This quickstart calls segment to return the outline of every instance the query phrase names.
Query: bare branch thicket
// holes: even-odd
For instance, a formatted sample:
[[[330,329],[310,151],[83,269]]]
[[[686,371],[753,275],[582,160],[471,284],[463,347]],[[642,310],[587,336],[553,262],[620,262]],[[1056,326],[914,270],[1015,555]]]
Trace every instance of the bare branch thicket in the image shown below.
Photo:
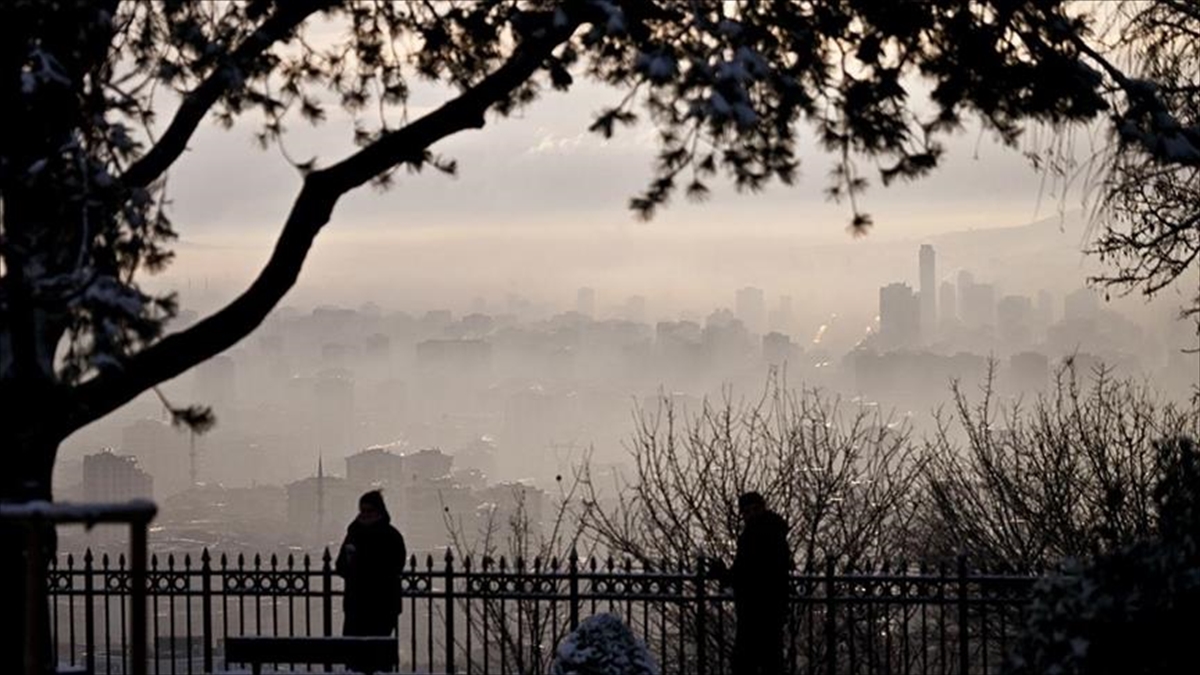
[[[588,503],[594,505],[584,523],[585,534],[605,550],[651,564],[710,556],[731,560],[740,526],[736,506],[738,494],[755,489],[790,523],[789,537],[798,567],[811,568],[830,556],[850,565],[911,555],[909,533],[916,510],[914,499],[923,460],[911,440],[908,423],[885,416],[875,408],[838,401],[813,390],[791,391],[777,376],[770,379],[760,398],[741,401],[728,388],[719,402],[706,401],[694,414],[676,407],[668,397],[661,397],[655,411],[637,410],[635,431],[629,443],[633,475],[619,480],[610,492],[585,475]]]
[[[921,544],[934,554],[944,556],[964,552],[984,564],[1034,570],[1052,566],[1070,558],[1085,558],[1118,547],[1157,531],[1159,516],[1153,502],[1153,487],[1158,477],[1154,444],[1159,439],[1198,434],[1200,423],[1198,412],[1161,402],[1148,384],[1114,378],[1108,369],[1098,368],[1082,383],[1070,362],[1057,372],[1053,389],[1028,404],[998,402],[988,378],[980,399],[972,401],[958,384],[953,387],[954,411],[950,417],[940,416],[937,430],[927,442],[923,504],[927,507]]]
[[[521,485],[512,485],[510,505],[492,504],[475,530],[447,509],[443,510],[450,546],[469,571],[481,572],[514,573],[508,580],[519,585],[505,593],[504,587],[496,597],[469,597],[459,600],[460,604],[472,603],[476,610],[472,615],[460,609],[459,615],[469,617],[466,629],[505,648],[493,647],[493,654],[503,654],[502,670],[515,673],[546,672],[554,656],[554,647],[570,630],[568,611],[547,612],[547,600],[518,597],[523,593],[550,592],[563,595],[566,589],[559,588],[561,580],[538,576],[565,572],[573,555],[578,558],[581,541],[580,519],[586,517],[586,506],[579,497],[582,487],[581,470],[558,480],[558,494],[552,496],[550,517],[542,520],[528,502],[529,494]],[[481,653],[467,654],[481,671],[495,664],[483,663]]]

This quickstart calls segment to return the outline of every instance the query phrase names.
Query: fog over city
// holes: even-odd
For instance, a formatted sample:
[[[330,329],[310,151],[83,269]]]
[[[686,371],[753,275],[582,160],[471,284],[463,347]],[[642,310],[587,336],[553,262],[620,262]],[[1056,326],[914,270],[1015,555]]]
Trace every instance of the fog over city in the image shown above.
[[[158,394],[150,393],[74,435],[62,447],[54,484],[66,497],[125,497],[87,492],[86,457],[111,450],[93,464],[99,481],[108,464],[161,503],[159,546],[232,543],[251,548],[328,543],[336,537],[360,488],[393,483],[399,520],[419,549],[446,543],[445,512],[473,514],[514,487],[549,500],[586,458],[599,472],[627,470],[636,415],[656,412],[666,396],[680,411],[698,412],[704,402],[757,397],[774,373],[791,388],[810,389],[930,433],[934,412],[948,407],[954,380],[975,392],[993,364],[996,389],[1011,401],[1044,393],[1069,358],[1081,380],[1109,367],[1118,376],[1147,380],[1167,400],[1186,401],[1199,379],[1194,326],[1177,318],[1198,278],[1195,269],[1150,301],[1138,294],[1107,297],[1087,280],[1104,269],[1086,250],[1095,233],[1085,197],[1093,186],[1081,168],[1067,180],[1034,168],[1022,153],[1057,145],[1079,160],[1093,150],[1097,134],[1080,129],[1063,136],[1033,125],[1014,148],[972,123],[949,140],[945,168],[920,181],[872,188],[859,200],[878,223],[864,237],[849,234],[850,205],[826,198],[827,176],[837,163],[802,136],[799,183],[747,195],[719,185],[702,205],[680,199],[645,223],[626,210],[627,199],[646,184],[654,158],[651,130],[641,124],[609,141],[585,130],[593,111],[611,101],[614,91],[585,81],[567,98],[554,96],[481,134],[459,134],[437,148],[461,164],[460,176],[400,172],[389,190],[360,190],[347,196],[315,244],[296,286],[259,329],[231,350],[159,388],[172,405],[212,405],[218,426],[202,436],[174,426]],[[258,273],[297,185],[296,173],[278,152],[255,148],[252,127],[241,123],[228,130],[205,124],[171,177],[173,218],[188,225],[166,273],[144,278],[148,290],[177,292],[183,312],[168,329],[182,329],[236,297]],[[337,157],[352,149],[346,134],[330,131],[351,124],[350,114],[334,108],[331,125],[293,128],[285,147],[289,157]],[[417,83],[408,107],[413,115],[445,97],[445,90]],[[392,481],[379,475],[424,449],[430,465]]]
[[[208,403],[217,415],[217,428],[199,437],[172,426],[159,398],[149,394],[72,437],[64,447],[56,483],[65,494],[83,491],[84,458],[104,448],[135,458],[163,506],[163,546],[179,541],[267,546],[320,543],[334,537],[360,486],[381,483],[379,469],[351,468],[345,458],[356,455],[370,467],[370,452],[410,456],[429,449],[428,465],[391,488],[402,503],[397,515],[418,547],[435,547],[447,537],[442,511],[453,507],[468,515],[517,484],[547,502],[586,457],[600,471],[627,469],[635,415],[657,412],[664,396],[682,411],[699,412],[703,401],[754,398],[775,372],[794,388],[815,388],[852,406],[868,405],[924,434],[932,430],[933,413],[949,405],[953,380],[974,395],[994,363],[997,391],[1008,401],[1045,394],[1068,358],[1082,381],[1109,367],[1113,375],[1147,381],[1165,398],[1184,403],[1197,382],[1194,328],[1177,317],[1186,296],[1171,290],[1149,302],[1139,296],[1107,298],[1086,283],[1098,264],[1080,253],[1087,226],[1079,212],[1029,222],[944,231],[921,236],[853,237],[809,237],[780,228],[744,234],[737,223],[699,225],[696,232],[620,221],[616,226],[405,228],[390,231],[329,233],[293,295],[248,340],[160,389],[173,404]],[[232,297],[262,250],[250,237],[216,234],[180,248],[179,260],[160,283],[181,294],[180,326]],[[349,476],[356,487],[335,498],[328,487],[319,516],[305,488]],[[206,489],[242,496],[205,496]]]

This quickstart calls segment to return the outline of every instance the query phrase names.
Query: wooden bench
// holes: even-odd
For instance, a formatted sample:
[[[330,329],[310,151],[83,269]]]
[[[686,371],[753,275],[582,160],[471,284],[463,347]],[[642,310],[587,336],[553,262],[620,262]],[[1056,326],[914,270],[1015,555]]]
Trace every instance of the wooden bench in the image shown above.
[[[381,637],[374,636],[320,637],[282,637],[253,636],[249,637],[230,637],[225,640],[225,660],[227,665],[234,663],[250,666],[252,673],[260,675],[263,664],[358,665],[368,673],[395,671],[398,666],[398,640],[395,636]]]

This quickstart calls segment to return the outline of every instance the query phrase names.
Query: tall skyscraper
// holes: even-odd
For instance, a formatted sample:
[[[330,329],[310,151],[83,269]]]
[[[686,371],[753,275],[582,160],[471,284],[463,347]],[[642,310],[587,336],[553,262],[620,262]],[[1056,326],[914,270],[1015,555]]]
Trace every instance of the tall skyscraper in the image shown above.
[[[793,333],[795,320],[793,306],[793,298],[789,295],[780,296],[778,307],[769,314],[768,327],[770,331],[780,332],[790,336]]]
[[[917,297],[906,283],[893,283],[880,288],[879,297],[880,336],[881,346],[885,349],[909,348],[916,345],[920,337],[920,309]]]
[[[920,283],[919,290],[921,339],[926,342],[931,342],[934,337],[937,323],[936,319],[937,314],[936,261],[936,254],[932,245],[925,244],[920,247],[919,256]]]
[[[751,333],[762,334],[766,326],[766,309],[763,290],[753,287],[746,287],[737,291],[735,307],[736,316]]]

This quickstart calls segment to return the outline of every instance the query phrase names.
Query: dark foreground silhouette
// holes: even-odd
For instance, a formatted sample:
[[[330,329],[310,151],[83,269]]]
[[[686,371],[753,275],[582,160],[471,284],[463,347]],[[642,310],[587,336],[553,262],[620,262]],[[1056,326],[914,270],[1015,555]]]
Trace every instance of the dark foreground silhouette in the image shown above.
[[[398,616],[402,610],[400,578],[406,555],[406,547],[402,534],[393,526],[381,493],[377,490],[363,494],[359,501],[359,514],[349,526],[336,560],[335,570],[345,581],[343,634],[347,636],[389,636],[395,629]]]
[[[783,671],[783,631],[788,605],[788,579],[792,567],[790,550],[787,540],[788,526],[780,515],[768,509],[764,498],[758,492],[748,492],[739,497],[738,506],[745,525],[738,539],[734,564],[728,568],[720,561],[714,561],[715,573],[722,584],[733,589],[736,619],[736,633],[732,658],[734,675],[780,675]]]

